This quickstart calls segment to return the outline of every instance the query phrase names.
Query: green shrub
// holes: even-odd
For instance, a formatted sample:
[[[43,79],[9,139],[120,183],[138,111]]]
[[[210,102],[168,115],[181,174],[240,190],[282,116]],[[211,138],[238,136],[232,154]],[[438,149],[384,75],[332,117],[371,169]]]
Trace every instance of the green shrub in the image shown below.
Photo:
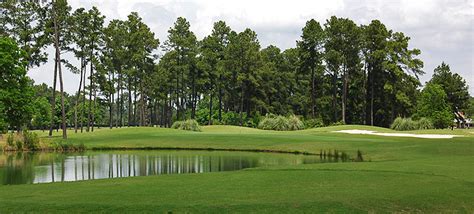
[[[183,125],[184,121],[176,121],[172,124],[171,128],[176,129],[181,129],[181,128]]]
[[[426,118],[422,117],[424,118],[420,118],[417,122],[417,128],[418,130],[427,129],[432,129],[434,128],[433,124],[430,119]]]
[[[272,114],[268,114],[265,118],[260,121],[257,127],[260,129],[269,130],[284,131],[295,130],[299,130],[304,129],[304,125],[298,117],[294,115],[287,117],[282,116],[278,115],[278,116]]]
[[[26,149],[31,150],[37,150],[39,147],[39,138],[37,134],[33,132],[28,132],[30,131],[27,130],[23,131],[24,145]]]
[[[434,128],[439,129],[447,128],[453,124],[453,118],[452,114],[448,111],[435,111],[431,117],[430,118],[433,124]]]
[[[401,130],[401,126],[405,119],[401,117],[397,117],[392,123],[390,127],[392,129],[401,131],[399,130]]]
[[[346,124],[342,121],[337,121],[339,122],[334,122],[329,125],[331,126],[337,126],[344,125]]]
[[[315,128],[324,127],[324,123],[322,119],[320,118],[316,118],[318,119],[311,119],[305,120],[304,124],[305,126],[305,128]]]
[[[289,130],[301,130],[305,128],[305,126],[303,122],[295,115],[291,115],[287,118],[288,120],[289,126]]]
[[[16,143],[16,150],[19,151],[23,150],[23,145],[24,145],[22,141],[21,140],[17,140]]]
[[[171,128],[184,130],[195,131],[201,131],[201,129],[198,122],[195,120],[190,119],[188,120],[182,121],[178,121],[174,122]]]
[[[12,147],[14,146],[14,135],[12,134],[8,134],[6,141],[7,146]]]
[[[391,129],[398,130],[396,131],[401,131],[416,130],[418,127],[417,123],[410,118],[405,118],[397,117],[394,121],[391,126]]]
[[[417,121],[415,121],[410,118],[405,118],[397,117],[393,122],[390,127],[392,129],[399,131],[419,130],[420,129],[429,129],[433,128],[433,124],[430,119],[425,118],[421,118]]]

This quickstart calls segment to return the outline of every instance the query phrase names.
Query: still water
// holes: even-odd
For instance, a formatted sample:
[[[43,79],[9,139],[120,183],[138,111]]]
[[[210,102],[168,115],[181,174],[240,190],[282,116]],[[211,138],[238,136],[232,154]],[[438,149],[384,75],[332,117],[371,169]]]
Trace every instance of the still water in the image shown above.
[[[195,151],[92,151],[80,153],[0,153],[0,185],[42,183],[99,179],[122,177],[145,176],[151,175],[197,173],[240,170],[248,168],[277,165],[292,165],[325,162],[330,160],[321,160],[319,156],[284,154],[239,152]]]

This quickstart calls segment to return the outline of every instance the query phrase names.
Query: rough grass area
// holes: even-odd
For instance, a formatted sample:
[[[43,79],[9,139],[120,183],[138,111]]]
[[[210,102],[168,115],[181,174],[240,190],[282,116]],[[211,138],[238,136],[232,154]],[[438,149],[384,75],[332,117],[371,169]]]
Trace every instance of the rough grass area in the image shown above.
[[[345,151],[353,155],[361,149],[367,162],[355,162],[266,167],[233,172],[200,174],[152,176],[51,184],[0,186],[0,212],[51,212],[55,211],[70,212],[207,212],[255,212],[259,213],[290,212],[335,212],[420,212],[427,213],[474,212],[474,172],[472,168],[474,161],[474,130],[421,130],[400,133],[452,134],[465,136],[451,139],[426,139],[364,135],[354,135],[332,132],[339,130],[357,129],[384,132],[396,132],[389,129],[364,126],[338,126],[296,131],[272,131],[226,126],[204,126],[200,132],[153,128],[124,128],[111,130],[102,128],[93,133],[71,134],[68,142],[75,144],[82,143],[89,148],[136,148],[153,147],[244,149],[260,149],[316,153],[324,149]],[[59,133],[57,138],[43,140],[59,140]]]

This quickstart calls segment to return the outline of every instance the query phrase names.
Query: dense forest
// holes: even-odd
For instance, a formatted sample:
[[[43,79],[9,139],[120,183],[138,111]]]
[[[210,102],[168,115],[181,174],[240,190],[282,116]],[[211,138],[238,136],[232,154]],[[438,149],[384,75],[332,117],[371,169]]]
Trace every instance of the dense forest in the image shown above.
[[[459,109],[472,115],[474,111],[465,80],[456,73],[451,72],[448,64],[440,62],[423,93],[419,77],[424,74],[422,61],[418,58],[421,53],[420,49],[410,48],[410,38],[402,32],[396,32],[387,28],[381,21],[373,20],[367,25],[359,25],[348,18],[330,17],[323,24],[313,19],[307,21],[294,48],[282,50],[273,45],[261,47],[256,32],[248,28],[241,32],[236,32],[222,20],[214,23],[211,34],[199,40],[190,29],[190,23],[180,16],[169,30],[166,41],[159,41],[154,33],[143,21],[138,13],[131,13],[126,20],[111,20],[108,24],[98,8],[72,10],[66,0],[57,0],[45,5],[32,2],[5,1],[1,6],[0,51],[0,129],[7,130],[36,129],[63,130],[63,137],[67,138],[67,127],[77,132],[94,131],[95,127],[152,126],[170,127],[174,120],[196,119],[200,124],[223,124],[255,127],[265,114],[286,115],[296,115],[313,127],[334,124],[363,124],[388,127],[398,117],[426,116],[432,107],[433,97],[439,97],[447,105],[439,107],[444,110],[449,107],[447,117],[452,121],[452,111]],[[48,60],[45,48],[53,45],[55,68],[51,72],[52,88],[44,84],[36,86],[26,74],[31,68],[40,66]],[[63,72],[71,72],[77,75],[77,92],[70,94],[64,93]],[[65,60],[63,56],[66,52],[73,53],[78,63]]]

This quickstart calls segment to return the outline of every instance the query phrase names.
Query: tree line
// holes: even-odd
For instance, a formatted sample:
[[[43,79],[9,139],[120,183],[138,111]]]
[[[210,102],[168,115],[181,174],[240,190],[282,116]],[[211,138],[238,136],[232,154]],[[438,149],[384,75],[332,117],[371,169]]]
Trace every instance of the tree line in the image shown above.
[[[34,85],[26,76],[22,87],[17,87],[18,93],[11,93],[0,98],[16,104],[3,111],[7,117],[25,117],[20,120],[4,119],[4,124],[12,129],[20,129],[25,125],[43,129],[48,126],[51,136],[54,129],[63,129],[63,137],[67,138],[67,127],[73,127],[75,132],[93,131],[96,126],[120,127],[127,126],[157,126],[170,127],[173,121],[195,119],[202,124],[226,124],[255,127],[262,116],[269,113],[281,115],[297,115],[316,124],[363,124],[388,127],[396,117],[409,117],[417,112],[417,101],[420,96],[421,83],[419,77],[424,74],[423,63],[418,57],[422,51],[410,47],[410,38],[402,33],[388,29],[382,22],[375,20],[366,25],[359,25],[350,19],[332,16],[323,23],[310,19],[303,27],[295,47],[283,50],[273,45],[261,47],[256,32],[248,28],[241,32],[236,32],[222,20],[214,23],[211,34],[199,40],[190,29],[190,23],[180,16],[169,30],[166,41],[161,42],[137,13],[133,12],[124,20],[115,19],[105,24],[105,17],[96,6],[88,10],[81,8],[72,11],[66,0],[56,0],[44,5],[35,2],[6,0],[2,3],[0,32],[2,39],[17,44],[23,55],[14,60],[21,62],[15,66],[25,74],[28,70],[47,61],[46,46],[53,46],[55,50],[52,88],[42,85]],[[466,83],[461,76],[450,72],[448,65],[442,63],[436,70],[432,81],[444,87],[450,108],[468,109],[469,97]],[[78,75],[78,90],[72,96],[64,92],[63,74],[65,70]],[[73,53],[79,63],[66,61],[63,57],[66,52]],[[21,102],[16,97],[22,97],[30,102]]]

